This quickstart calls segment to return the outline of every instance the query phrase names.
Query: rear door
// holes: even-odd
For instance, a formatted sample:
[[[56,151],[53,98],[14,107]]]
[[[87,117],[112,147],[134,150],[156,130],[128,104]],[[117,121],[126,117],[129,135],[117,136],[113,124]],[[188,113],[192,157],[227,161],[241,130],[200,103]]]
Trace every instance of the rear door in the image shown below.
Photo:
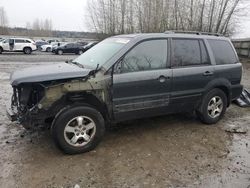
[[[78,53],[80,48],[80,44],[75,43],[72,50],[73,53]]]
[[[171,64],[173,71],[173,77],[172,98],[171,105],[176,111],[180,111],[191,110],[195,105],[201,97],[204,91],[206,86],[214,77],[214,67],[211,63],[208,53],[208,51],[205,45],[205,41],[201,39],[194,39],[172,38],[172,57]]]
[[[22,51],[25,45],[25,40],[21,39],[15,39],[14,51]]]
[[[140,43],[128,52],[120,62],[116,64],[113,77],[113,106],[114,116],[117,121],[136,118],[152,116],[159,114],[166,113],[170,98],[172,74],[172,70],[168,66],[168,41],[165,39],[159,39],[155,40],[148,40]]]

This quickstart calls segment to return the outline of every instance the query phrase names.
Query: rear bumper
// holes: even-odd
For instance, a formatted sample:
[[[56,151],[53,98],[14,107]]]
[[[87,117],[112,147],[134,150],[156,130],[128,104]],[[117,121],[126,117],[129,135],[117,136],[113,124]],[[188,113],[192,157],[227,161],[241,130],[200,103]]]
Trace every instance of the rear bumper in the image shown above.
[[[231,99],[232,101],[240,97],[241,94],[243,90],[243,86],[239,84],[240,85],[233,85],[231,88],[232,94]]]

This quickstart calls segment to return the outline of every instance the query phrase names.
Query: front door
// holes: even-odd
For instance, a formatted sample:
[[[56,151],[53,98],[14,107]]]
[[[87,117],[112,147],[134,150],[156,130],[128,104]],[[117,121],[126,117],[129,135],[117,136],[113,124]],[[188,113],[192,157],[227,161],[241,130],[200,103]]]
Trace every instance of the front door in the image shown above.
[[[10,39],[5,39],[7,40],[3,41],[3,46],[2,46],[4,51],[10,51],[10,47],[9,42]]]
[[[211,63],[205,43],[202,39],[184,39],[178,38],[172,40],[172,58],[173,80],[172,94],[171,107],[177,111],[189,111],[193,109],[197,103],[201,98],[208,83],[213,79],[214,75],[214,67]]]
[[[168,68],[168,41],[163,39],[158,39],[156,40],[148,40],[140,43],[127,53],[121,61],[117,63],[114,69],[113,80],[113,109],[115,120],[118,121],[129,119],[152,116],[158,114],[167,113],[167,107],[170,100],[172,74],[172,70]]]
[[[73,50],[74,44],[72,43],[68,43],[70,44],[65,45],[64,53],[74,53]]]

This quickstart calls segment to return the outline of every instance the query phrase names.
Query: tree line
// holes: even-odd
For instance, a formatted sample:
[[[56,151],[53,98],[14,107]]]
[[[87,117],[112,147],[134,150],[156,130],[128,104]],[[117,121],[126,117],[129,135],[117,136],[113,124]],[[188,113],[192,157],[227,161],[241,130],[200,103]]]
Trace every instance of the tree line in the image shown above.
[[[225,34],[233,34],[237,21],[236,16],[239,11],[239,4],[245,0],[89,0],[88,3],[89,25],[97,32],[110,35],[128,33],[134,33],[139,32],[143,33],[158,32],[163,32],[167,30],[182,30],[210,32]]]
[[[50,19],[38,19],[38,18],[34,20],[33,23],[28,22],[26,23],[26,27],[29,31],[29,35],[34,36],[52,36],[52,32],[53,28],[52,20]]]
[[[52,34],[53,27],[52,20],[50,19],[38,19],[38,18],[31,22],[32,23],[28,22],[26,23],[27,35],[32,36],[51,36]],[[20,29],[10,29],[8,26],[8,21],[7,14],[4,8],[5,7],[0,7],[0,34],[3,35],[14,34],[18,34],[19,31],[20,33]]]
[[[8,33],[7,29],[8,21],[5,9],[3,8],[5,7],[0,7],[0,34],[6,34]]]

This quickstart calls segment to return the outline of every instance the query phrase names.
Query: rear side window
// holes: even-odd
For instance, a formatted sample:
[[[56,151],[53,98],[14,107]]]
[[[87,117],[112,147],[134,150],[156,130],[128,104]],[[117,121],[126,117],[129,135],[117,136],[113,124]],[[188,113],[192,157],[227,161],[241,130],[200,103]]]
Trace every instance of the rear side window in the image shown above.
[[[75,46],[74,45],[73,43],[70,43],[66,45],[67,48],[71,48]]]
[[[24,40],[20,39],[15,39],[15,43],[25,43]]]
[[[150,70],[162,69],[166,68],[167,60],[167,40],[162,39],[164,40],[152,40],[143,42],[134,47],[133,49],[126,54],[122,62],[121,72],[123,73],[130,72],[145,71]]]
[[[198,65],[210,64],[209,57],[205,46],[203,41],[202,40],[190,39],[173,39],[173,57],[172,66],[175,67],[187,66]]]
[[[237,58],[233,49],[231,45],[228,41],[218,40],[210,40],[212,39],[208,40],[209,44],[211,47],[215,58],[216,64],[220,65],[227,64],[233,64],[237,62]]]

